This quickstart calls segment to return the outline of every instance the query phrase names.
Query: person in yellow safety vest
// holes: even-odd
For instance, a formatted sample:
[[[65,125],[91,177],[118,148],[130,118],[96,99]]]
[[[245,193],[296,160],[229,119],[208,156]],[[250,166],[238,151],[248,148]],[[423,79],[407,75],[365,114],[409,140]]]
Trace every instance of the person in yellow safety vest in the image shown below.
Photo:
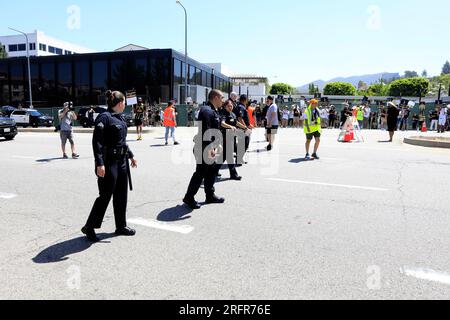
[[[363,129],[364,117],[364,110],[363,106],[360,106],[357,111],[357,120],[359,124],[360,129]]]
[[[163,122],[166,129],[165,136],[165,145],[167,146],[168,144],[169,132],[171,132],[171,135],[174,141],[174,145],[179,145],[175,138],[175,128],[177,127],[176,114],[174,107],[174,102],[170,101],[168,105],[164,112],[164,117]]]
[[[314,152],[312,155],[312,159],[318,160],[320,159],[317,154],[318,149],[320,144],[321,132],[321,122],[320,113],[317,108],[318,104],[318,100],[314,99],[310,101],[309,107],[305,110],[304,117],[304,131],[307,137],[306,144],[306,155],[305,160],[311,160],[309,153],[310,149],[310,144],[314,136],[315,140]]]

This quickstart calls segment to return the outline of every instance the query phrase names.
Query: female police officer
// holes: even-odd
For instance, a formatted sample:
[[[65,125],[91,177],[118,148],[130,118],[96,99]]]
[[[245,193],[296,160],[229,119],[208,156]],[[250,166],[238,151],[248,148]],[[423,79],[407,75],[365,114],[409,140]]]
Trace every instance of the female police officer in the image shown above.
[[[82,231],[90,241],[95,242],[99,241],[94,230],[101,227],[107,208],[112,196],[113,201],[116,229],[116,235],[129,236],[134,236],[136,232],[126,226],[126,217],[128,186],[128,178],[130,178],[129,165],[128,159],[131,159],[132,168],[137,168],[137,163],[133,154],[126,143],[127,131],[127,127],[123,112],[125,108],[125,97],[121,92],[115,91],[108,91],[106,95],[108,107],[108,111],[100,115],[96,120],[93,138],[93,146],[96,168],[96,174],[98,178],[98,186],[100,195],[95,202],[87,222]]]

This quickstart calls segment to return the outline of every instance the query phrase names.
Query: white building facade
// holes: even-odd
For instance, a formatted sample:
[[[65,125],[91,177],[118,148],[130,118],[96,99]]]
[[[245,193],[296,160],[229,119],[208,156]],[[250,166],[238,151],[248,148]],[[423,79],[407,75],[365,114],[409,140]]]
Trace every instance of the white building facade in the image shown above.
[[[60,40],[47,36],[42,32],[37,30],[33,33],[27,34],[29,42],[29,50],[30,56],[41,56],[64,55],[87,53],[94,53],[95,51],[84,47]],[[10,58],[17,57],[24,57],[27,55],[26,40],[25,36],[19,33],[14,35],[4,36],[0,36],[0,42]]]
[[[247,96],[251,99],[259,100],[266,97],[267,92],[266,87],[267,89],[268,79],[264,77],[250,76],[232,76],[231,78],[233,91],[241,95],[242,94],[249,95]]]

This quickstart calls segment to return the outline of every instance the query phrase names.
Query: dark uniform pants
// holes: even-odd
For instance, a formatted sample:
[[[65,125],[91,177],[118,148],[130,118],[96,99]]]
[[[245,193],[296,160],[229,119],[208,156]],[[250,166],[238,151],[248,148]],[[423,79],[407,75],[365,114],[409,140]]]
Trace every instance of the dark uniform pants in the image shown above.
[[[203,163],[201,164],[197,164],[196,170],[190,182],[186,196],[186,199],[193,199],[198,192],[201,186],[202,182],[204,182],[204,189],[207,197],[211,197],[215,194],[215,190],[214,186],[217,175],[220,168],[217,164],[210,164]]]
[[[236,151],[237,157],[236,164],[243,164],[244,162],[244,157],[248,150],[251,142],[251,137],[246,135],[244,136],[246,137],[240,136],[237,140],[237,146]],[[244,153],[241,152],[242,148],[238,147],[243,144],[244,146]],[[242,134],[243,136],[243,131]]]
[[[236,145],[235,141],[232,145],[232,149],[227,148],[227,140],[224,140],[223,147],[223,163],[227,162],[231,177],[239,175],[237,173],[236,166],[234,162],[234,150],[236,149]],[[222,168],[222,164],[218,164],[219,170]],[[230,154],[227,153],[229,152]]]
[[[128,192],[128,181],[126,161],[126,158],[113,160],[105,164],[106,170],[105,178],[98,178],[98,186],[100,195],[96,200],[90,214],[86,227],[97,229],[101,228],[105,214],[111,199],[113,196],[113,204],[116,228],[119,229],[123,228],[127,226],[126,219],[127,200]]]

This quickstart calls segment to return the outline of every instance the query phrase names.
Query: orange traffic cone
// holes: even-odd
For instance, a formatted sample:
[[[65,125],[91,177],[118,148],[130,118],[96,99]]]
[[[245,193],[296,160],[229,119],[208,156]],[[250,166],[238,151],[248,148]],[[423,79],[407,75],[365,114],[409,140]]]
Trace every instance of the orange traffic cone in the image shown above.
[[[428,132],[427,131],[427,127],[426,122],[424,122],[422,128],[421,132],[422,131],[424,133]]]

